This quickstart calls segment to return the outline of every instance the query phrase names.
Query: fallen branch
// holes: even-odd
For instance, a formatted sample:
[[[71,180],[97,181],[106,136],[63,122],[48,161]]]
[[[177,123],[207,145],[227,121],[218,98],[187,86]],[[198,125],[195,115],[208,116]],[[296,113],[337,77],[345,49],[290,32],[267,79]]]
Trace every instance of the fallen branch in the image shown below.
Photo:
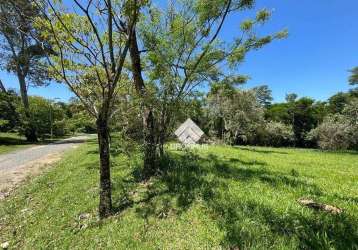
[[[343,212],[344,211],[340,208],[334,206],[316,202],[311,199],[304,198],[300,198],[299,200],[298,198],[298,203],[299,203],[304,206],[317,210],[319,210],[327,212],[334,214],[339,214]]]

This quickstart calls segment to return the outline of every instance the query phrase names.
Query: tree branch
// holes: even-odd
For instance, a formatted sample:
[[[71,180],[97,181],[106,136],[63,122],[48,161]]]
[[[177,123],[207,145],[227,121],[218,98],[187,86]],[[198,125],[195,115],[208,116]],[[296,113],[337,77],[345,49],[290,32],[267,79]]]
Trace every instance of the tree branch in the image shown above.
[[[205,49],[196,62],[193,67],[190,71],[186,78],[185,78],[178,94],[179,95],[181,95],[182,91],[184,90],[185,86],[189,80],[189,79],[195,71],[196,69],[199,65],[202,60],[208,52],[211,44],[215,41],[217,37],[223,26],[225,20],[229,12],[232,1],[233,0],[228,0],[228,2],[224,13],[220,23],[214,35],[208,43]]]
[[[84,7],[77,1],[79,0],[74,0],[74,1],[79,8],[84,12],[90,24],[98,42],[100,47],[100,50],[102,58],[104,65],[105,70],[108,78],[109,79],[111,78],[109,72],[108,73],[108,68],[107,61],[105,55],[104,46],[100,37],[99,32],[92,18],[89,13],[89,9],[88,11],[89,6],[88,5],[86,10]]]

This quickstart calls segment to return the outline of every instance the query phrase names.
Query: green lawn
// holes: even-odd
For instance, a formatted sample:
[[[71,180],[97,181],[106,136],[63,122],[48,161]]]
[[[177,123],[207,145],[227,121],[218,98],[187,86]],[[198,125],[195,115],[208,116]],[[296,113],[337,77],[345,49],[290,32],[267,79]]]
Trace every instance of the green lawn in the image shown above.
[[[31,146],[26,140],[25,137],[19,135],[15,133],[4,133],[0,132],[0,154],[6,153],[19,149]]]
[[[30,181],[4,202],[0,202],[0,243],[9,241],[11,248],[24,249],[201,249],[221,248],[230,249],[357,249],[358,235],[358,153],[333,153],[314,150],[290,149],[278,149],[258,147],[235,147],[213,146],[206,150],[200,150],[187,154],[180,152],[171,152],[171,156],[162,162],[162,174],[145,183],[138,182],[136,177],[140,163],[140,156],[127,157],[120,155],[114,156],[113,171],[113,197],[116,214],[108,219],[99,223],[97,216],[98,190],[98,158],[95,143],[90,143],[69,153],[60,163],[45,174]],[[338,216],[300,206],[296,200],[302,197],[306,197],[343,208],[344,212]]]

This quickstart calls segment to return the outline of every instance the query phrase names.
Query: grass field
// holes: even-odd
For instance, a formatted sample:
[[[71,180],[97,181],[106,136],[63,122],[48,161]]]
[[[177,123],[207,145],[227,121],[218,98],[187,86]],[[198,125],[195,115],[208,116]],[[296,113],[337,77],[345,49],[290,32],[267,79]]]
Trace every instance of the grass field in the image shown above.
[[[89,143],[68,154],[60,163],[43,175],[30,181],[5,201],[0,202],[0,243],[8,241],[11,249],[156,249],[206,249],[210,248],[241,249],[357,249],[358,233],[358,154],[353,152],[341,153],[322,152],[315,150],[214,146],[186,154],[173,150],[167,159],[162,162],[162,173],[145,184],[136,179],[140,162],[140,155],[128,157],[121,155],[114,156],[112,172],[115,213],[112,217],[101,222],[97,220],[98,188],[98,158],[95,143]],[[344,209],[342,214],[337,215],[316,211],[299,205],[297,199],[302,197],[312,198],[317,201],[334,205]]]
[[[0,154],[5,153],[30,146],[32,144],[27,143],[25,137],[19,135],[15,133],[4,133],[0,132]]]

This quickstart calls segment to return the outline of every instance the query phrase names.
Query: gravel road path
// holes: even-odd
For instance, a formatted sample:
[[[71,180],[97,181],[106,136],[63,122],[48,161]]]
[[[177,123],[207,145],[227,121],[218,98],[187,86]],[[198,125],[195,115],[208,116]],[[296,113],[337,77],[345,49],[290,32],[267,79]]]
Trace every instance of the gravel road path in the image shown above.
[[[66,151],[74,148],[88,139],[88,136],[77,136],[79,137],[74,137],[63,140],[46,145],[37,146],[0,155],[0,199],[2,199],[23,180],[30,175],[38,175],[44,167],[60,159],[61,155]]]

